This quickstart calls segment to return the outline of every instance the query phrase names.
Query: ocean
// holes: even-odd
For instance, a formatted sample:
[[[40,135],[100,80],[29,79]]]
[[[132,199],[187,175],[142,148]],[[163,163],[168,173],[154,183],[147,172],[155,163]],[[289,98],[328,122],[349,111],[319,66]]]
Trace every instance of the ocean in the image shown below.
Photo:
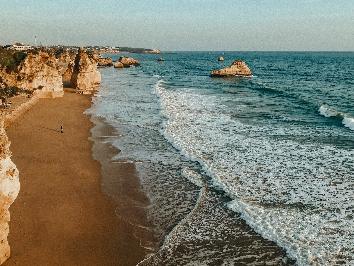
[[[113,159],[119,162],[134,162],[143,192],[148,196],[149,203],[145,210],[152,227],[146,229],[154,236],[155,242],[142,242],[152,255],[137,265],[354,265],[354,78],[354,52],[176,52],[161,54],[140,54],[126,55],[140,61],[141,66],[126,69],[100,68],[102,82],[89,112],[103,118],[120,133],[109,141],[120,150]],[[247,77],[210,78],[211,72],[231,65],[235,59],[245,61],[254,75]],[[122,54],[108,54],[115,62]],[[225,62],[217,61],[222,56]],[[158,62],[160,56],[165,60]]]

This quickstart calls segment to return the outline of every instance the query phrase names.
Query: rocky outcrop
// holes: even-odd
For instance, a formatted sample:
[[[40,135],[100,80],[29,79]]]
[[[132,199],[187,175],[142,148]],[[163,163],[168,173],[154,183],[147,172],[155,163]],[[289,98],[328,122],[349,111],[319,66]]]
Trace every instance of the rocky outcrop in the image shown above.
[[[0,264],[2,264],[5,260],[9,258],[10,254],[10,247],[8,243],[7,238],[9,231],[9,227],[8,223],[10,219],[9,207],[13,202],[16,198],[20,190],[19,173],[14,163],[10,160],[11,154],[9,150],[10,143],[6,135],[4,127],[3,118],[1,114],[0,121]]]
[[[223,57],[219,57],[218,60],[219,61],[224,61],[224,58]]]
[[[69,63],[65,72],[62,77],[63,85],[65,87],[69,87],[70,85],[72,75],[75,64],[75,62],[73,61]]]
[[[56,67],[59,72],[60,75],[62,75],[66,72],[69,65],[69,64],[75,60],[76,53],[71,52],[67,51],[63,51],[63,52],[57,55],[57,60]]]
[[[114,68],[124,68],[124,67],[123,63],[122,63],[118,61],[116,61],[114,65]]]
[[[41,53],[35,54],[29,53],[27,57],[24,60],[18,67],[16,72],[7,73],[4,68],[0,73],[0,77],[3,83],[11,87],[16,87],[25,90],[33,91],[40,97],[59,97],[63,96],[63,89],[62,78],[57,69],[56,68],[56,58],[52,55],[43,52],[39,52]]]
[[[161,56],[160,59],[159,57],[157,61],[164,61],[164,60]]]
[[[70,86],[77,89],[85,91],[86,90],[91,90],[100,85],[101,79],[101,75],[97,67],[97,62],[92,54],[87,54],[89,53],[84,52],[83,48],[80,49],[76,56],[75,60],[75,64],[73,69],[71,78],[70,82]]]
[[[122,64],[124,68],[129,68],[131,65],[136,66],[140,66],[140,62],[139,61],[129,57],[122,56],[122,58],[121,56],[118,62],[122,63],[120,64],[116,62],[115,67],[121,67]]]
[[[238,76],[250,76],[252,75],[250,70],[244,61],[236,60],[235,60],[230,67],[227,67],[223,69],[212,71],[211,75],[209,76],[214,77],[218,77],[233,76],[231,75]]]
[[[97,63],[98,61],[98,66],[102,67],[113,66],[113,62],[111,58],[106,58],[101,56],[101,57],[98,58]]]

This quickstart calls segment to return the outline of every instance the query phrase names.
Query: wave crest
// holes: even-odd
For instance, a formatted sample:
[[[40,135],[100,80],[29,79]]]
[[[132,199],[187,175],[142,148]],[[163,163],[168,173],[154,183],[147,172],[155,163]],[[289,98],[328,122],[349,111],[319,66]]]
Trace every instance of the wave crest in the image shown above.
[[[351,117],[343,113],[337,111],[332,108],[326,107],[327,106],[322,106],[319,108],[319,112],[322,116],[329,117],[339,117],[343,119],[342,122],[343,125],[351,130],[354,130],[354,118]]]

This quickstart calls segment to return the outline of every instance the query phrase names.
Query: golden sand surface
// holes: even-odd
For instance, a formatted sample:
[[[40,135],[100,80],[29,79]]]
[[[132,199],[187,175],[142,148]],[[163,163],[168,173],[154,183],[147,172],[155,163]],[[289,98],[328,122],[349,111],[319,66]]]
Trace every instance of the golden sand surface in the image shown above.
[[[93,126],[88,115],[82,113],[91,106],[91,96],[77,94],[67,89],[63,98],[47,99],[41,99],[7,128],[7,133],[11,144],[12,160],[16,165],[20,173],[21,190],[18,197],[10,208],[11,215],[9,241],[11,249],[11,257],[1,265],[5,266],[20,265],[26,266],[33,265],[45,266],[50,265],[78,265],[82,266],[97,265],[125,265],[135,265],[145,257],[146,251],[139,245],[139,240],[135,238],[132,226],[114,214],[117,204],[115,200],[102,193],[101,184],[100,163],[92,158],[92,142],[88,139],[91,135],[90,130]],[[124,172],[124,177],[134,175],[134,169]],[[60,132],[63,125],[63,133]]]

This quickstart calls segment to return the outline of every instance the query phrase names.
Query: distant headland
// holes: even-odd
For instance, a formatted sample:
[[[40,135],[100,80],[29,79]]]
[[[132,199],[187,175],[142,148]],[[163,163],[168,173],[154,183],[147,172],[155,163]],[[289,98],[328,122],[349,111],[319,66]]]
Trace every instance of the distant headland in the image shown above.
[[[139,48],[125,47],[103,46],[85,46],[83,51],[102,53],[126,53],[149,54],[157,54],[161,53],[161,51],[157,49]],[[37,46],[33,46],[27,45],[20,43],[16,43],[14,44],[6,45],[2,46],[3,49],[7,49],[19,51],[27,51],[27,50],[43,48],[50,49],[55,49],[57,50],[62,49],[68,51],[77,51],[81,48],[78,46],[52,45],[46,46],[41,45]]]

